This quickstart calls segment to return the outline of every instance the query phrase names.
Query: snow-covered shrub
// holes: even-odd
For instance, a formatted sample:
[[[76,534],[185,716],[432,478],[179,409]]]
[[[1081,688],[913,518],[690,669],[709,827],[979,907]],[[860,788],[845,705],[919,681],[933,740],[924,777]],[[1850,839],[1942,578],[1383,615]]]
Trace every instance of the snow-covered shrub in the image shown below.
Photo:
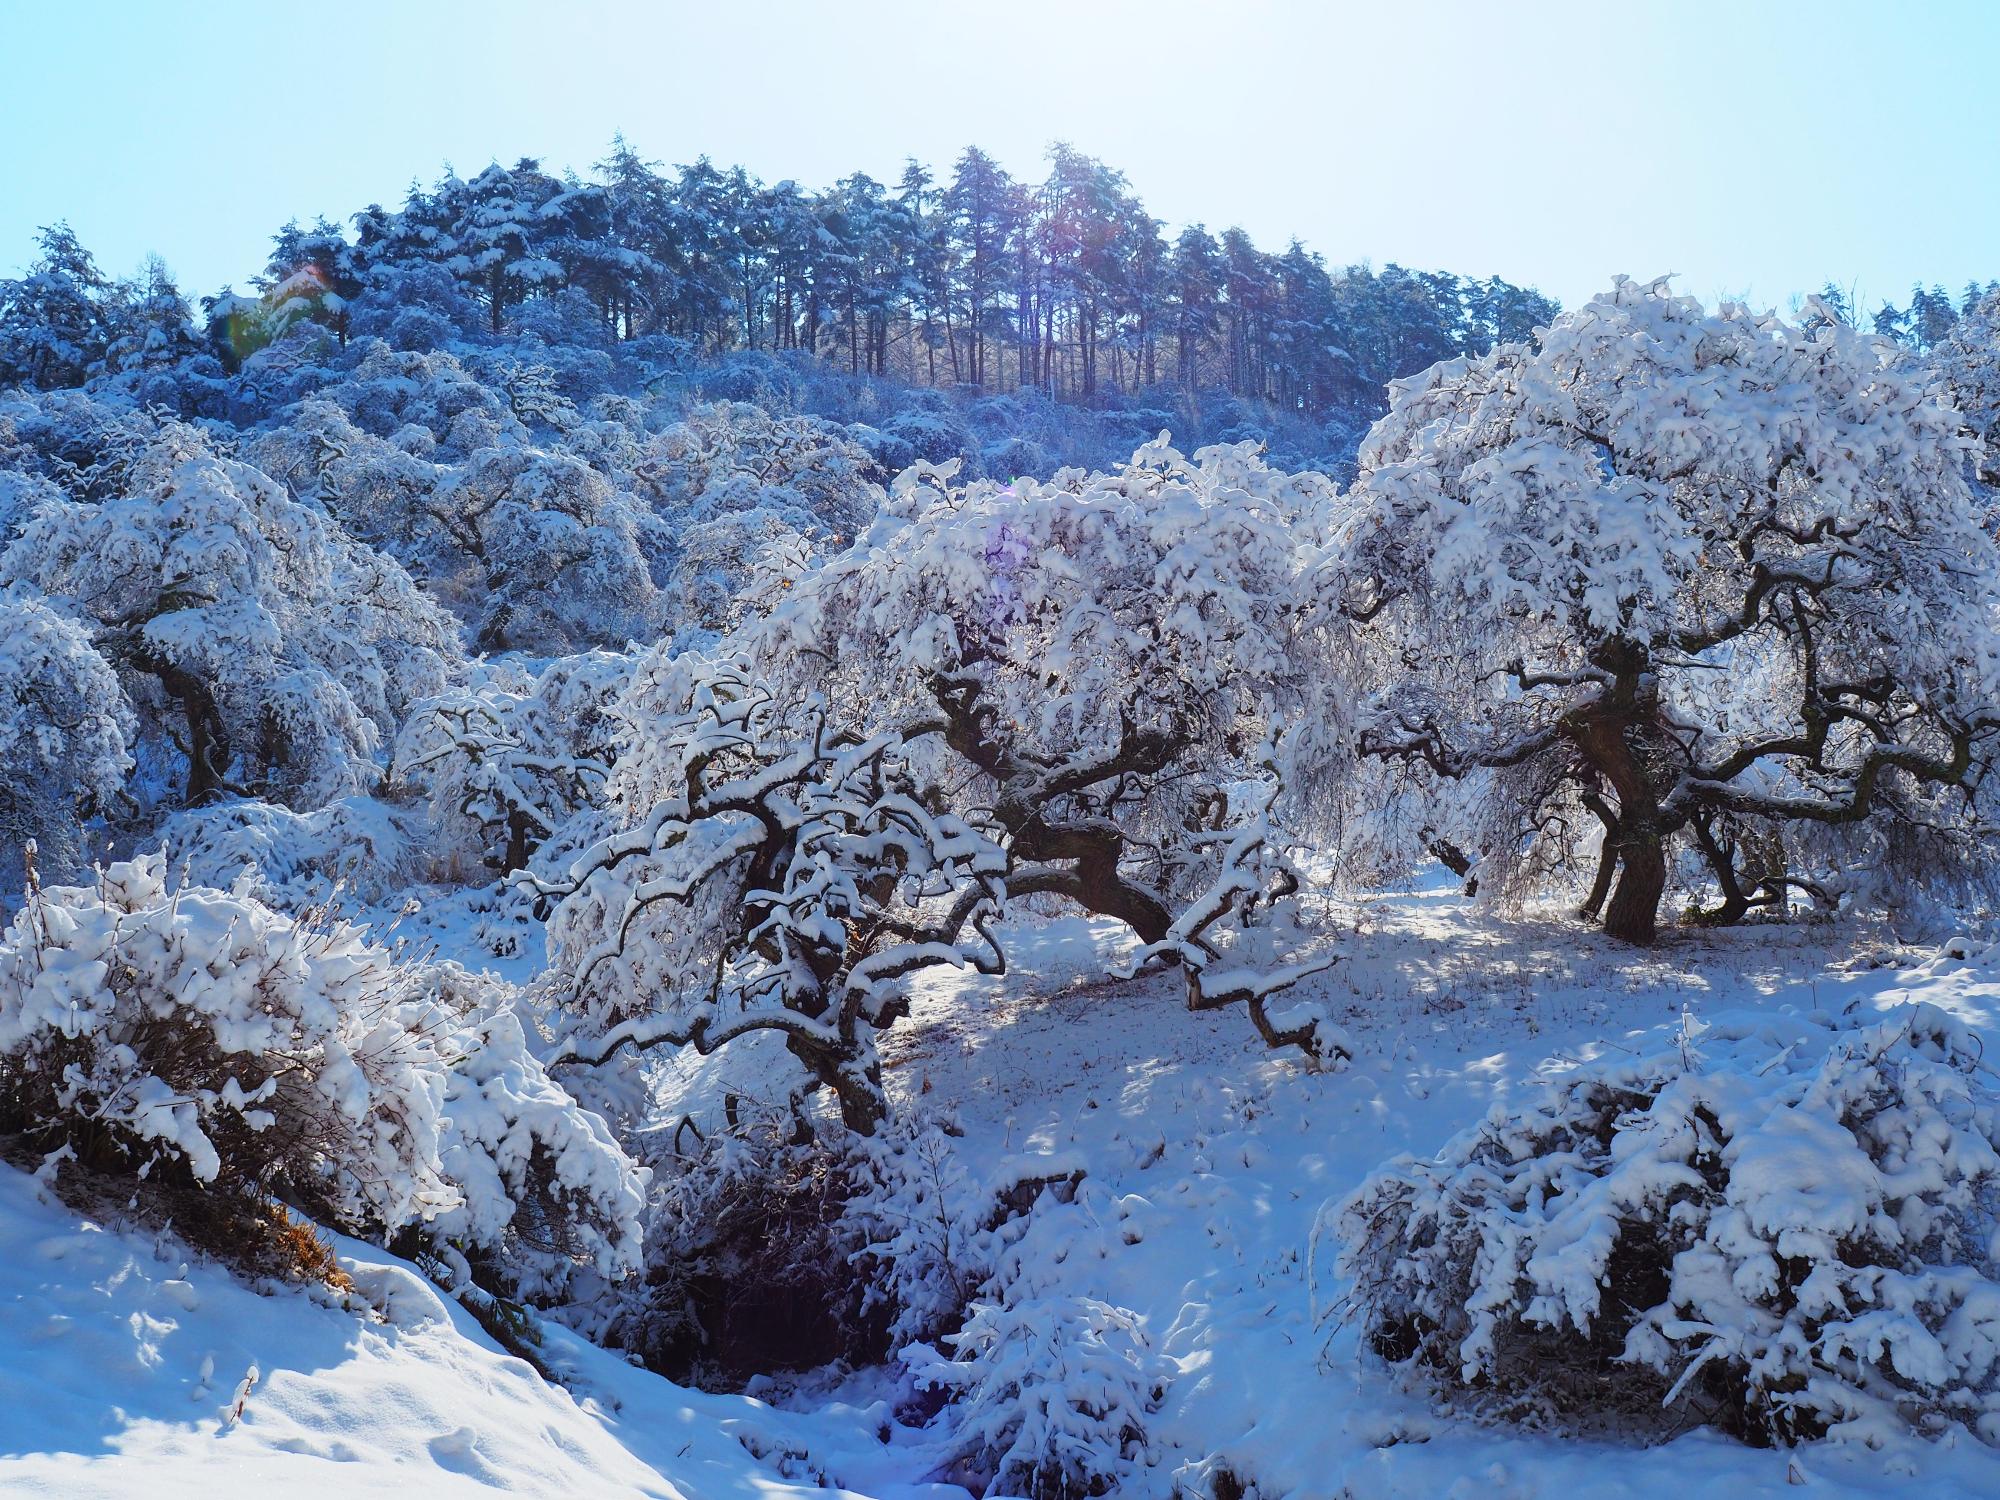
[[[353,1231],[383,1234],[411,1225],[490,1266],[511,1294],[540,1299],[559,1294],[579,1268],[611,1281],[637,1269],[644,1180],[604,1125],[549,1078],[499,989],[450,964],[409,963],[319,910],[294,919],[244,893],[185,884],[170,890],[162,855],[105,868],[93,886],[36,888],[0,943],[0,1128],[101,1172],[216,1191],[246,1214],[275,1196]]]
[[[117,797],[132,762],[126,749],[136,727],[114,670],[96,650],[87,631],[31,594],[0,592],[0,745],[7,747],[0,781],[0,892],[19,890],[19,852],[30,839],[39,845],[43,872],[66,879],[80,866],[82,822]]]
[[[1030,1153],[1009,1157],[983,1176],[970,1173],[957,1141],[960,1132],[952,1118],[934,1112],[922,1102],[890,1119],[875,1136],[846,1141],[846,1195],[839,1229],[851,1262],[865,1274],[864,1312],[886,1311],[891,1347],[936,1340],[957,1328],[973,1300],[1053,1296],[1072,1289],[1074,1275],[1088,1276],[1123,1246],[1127,1208],[1086,1177],[1077,1159]]]
[[[2000,1443],[2000,1116],[1979,1068],[1978,1040],[1939,1010],[1919,1004],[1871,1026],[1832,1031],[1801,1022],[1777,1039],[1764,1027],[1714,1031],[1701,1042],[1756,1041],[1722,1063],[1668,1056],[1581,1069],[1555,1080],[1539,1103],[1511,1110],[1503,1104],[1425,1163],[1404,1158],[1373,1175],[1341,1208],[1342,1261],[1367,1338],[1390,1360],[1419,1360],[1443,1386],[1493,1393],[1511,1410],[1550,1413],[1569,1424],[1622,1424],[1656,1434],[1692,1420],[1712,1422],[1758,1444],[1828,1434],[1880,1444],[1899,1431],[1940,1432],[1959,1422]]]
[[[172,864],[185,870],[193,884],[243,890],[262,901],[294,912],[329,901],[342,892],[364,902],[388,901],[409,885],[435,877],[434,853],[426,847],[423,820],[414,810],[358,795],[303,813],[275,804],[249,799],[226,801],[181,811],[161,824],[157,834]]]
[[[898,473],[916,463],[918,459],[915,449],[906,439],[892,435],[866,423],[851,423],[845,429],[847,436],[867,453],[877,467],[886,474]]]
[[[1068,1295],[973,1303],[960,1330],[943,1339],[953,1357],[930,1345],[913,1345],[900,1355],[921,1385],[948,1393],[954,1402],[949,1414],[954,1479],[970,1483],[977,1493],[1057,1500],[1118,1493],[1148,1460],[1146,1417],[1159,1406],[1172,1375],[1171,1363],[1155,1353],[1137,1314],[1090,1296]]]
[[[66,1149],[97,1170],[210,1186],[259,1199],[280,1195],[333,1222],[359,1230],[385,1230],[432,1215],[455,1201],[438,1165],[447,1069],[439,1048],[439,1012],[416,975],[350,925],[326,919],[298,921],[244,895],[198,887],[169,888],[162,856],[110,865],[91,886],[35,889],[0,941],[0,1091],[8,1129],[45,1151]]]
[[[519,1016],[477,992],[484,988],[450,966],[439,966],[439,979],[449,970],[453,988],[469,994],[465,1024],[450,1038],[452,1057],[444,1098],[439,1160],[444,1174],[460,1194],[460,1202],[433,1219],[430,1232],[494,1264],[509,1295],[538,1302],[563,1295],[580,1269],[611,1282],[640,1270],[645,1176],[625,1155],[602,1118],[584,1109],[548,1075],[528,1044]]]
[[[908,444],[919,462],[937,465],[951,463],[976,464],[979,450],[977,441],[955,412],[941,399],[925,408],[897,412],[878,425],[885,434]]]
[[[1055,466],[1048,452],[1030,439],[1011,437],[985,445],[981,452],[981,467],[985,473],[1004,481],[1024,477],[1039,477],[1047,475]]]
[[[851,1141],[841,1232],[854,1246],[848,1258],[865,1272],[864,1312],[886,1309],[890,1316],[888,1335],[892,1348],[935,1338],[956,1327],[969,1301],[993,1271],[995,1205],[992,1194],[968,1173],[946,1122],[917,1113],[894,1117],[876,1136]]]

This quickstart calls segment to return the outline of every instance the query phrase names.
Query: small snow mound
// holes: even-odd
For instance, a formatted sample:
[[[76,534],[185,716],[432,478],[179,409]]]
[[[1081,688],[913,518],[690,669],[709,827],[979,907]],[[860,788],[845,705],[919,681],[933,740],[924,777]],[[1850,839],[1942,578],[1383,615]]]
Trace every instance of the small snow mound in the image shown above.
[[[449,1324],[451,1315],[441,1294],[413,1271],[401,1266],[380,1262],[373,1264],[352,1266],[349,1271],[356,1293],[390,1325],[405,1329],[413,1329],[440,1322]]]

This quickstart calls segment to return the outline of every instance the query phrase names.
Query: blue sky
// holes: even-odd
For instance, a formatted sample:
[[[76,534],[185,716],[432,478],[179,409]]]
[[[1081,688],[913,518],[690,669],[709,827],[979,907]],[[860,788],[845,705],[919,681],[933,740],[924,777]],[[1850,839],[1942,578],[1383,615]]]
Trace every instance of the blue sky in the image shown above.
[[[357,0],[316,6],[124,0],[0,0],[0,275],[28,261],[36,225],[66,217],[109,270],[123,273],[157,250],[194,294],[255,272],[271,232],[287,219],[399,201],[409,180],[525,156],[586,169],[620,129],[645,154],[672,164],[702,155],[816,188],[857,169],[892,178],[909,154],[941,166],[974,141],[1020,175],[1039,175],[1048,142],[1062,138],[1124,170],[1156,216],[1243,226],[1272,249],[1296,235],[1335,262],[1365,259],[1528,281],[1574,303],[1623,273],[1676,273],[1682,290],[1779,306],[1828,279],[1902,301],[1911,283],[2000,277],[1999,3],[1430,3],[1371,4],[1090,0],[558,3]]]

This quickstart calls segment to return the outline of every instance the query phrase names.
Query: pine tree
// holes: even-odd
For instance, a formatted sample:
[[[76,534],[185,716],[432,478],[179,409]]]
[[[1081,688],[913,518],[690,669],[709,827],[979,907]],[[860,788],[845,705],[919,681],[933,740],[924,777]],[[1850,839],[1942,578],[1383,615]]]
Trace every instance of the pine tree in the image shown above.
[[[111,285],[65,221],[39,230],[40,255],[25,278],[0,283],[0,385],[19,383],[42,389],[79,386],[105,356],[108,340],[105,300]]]

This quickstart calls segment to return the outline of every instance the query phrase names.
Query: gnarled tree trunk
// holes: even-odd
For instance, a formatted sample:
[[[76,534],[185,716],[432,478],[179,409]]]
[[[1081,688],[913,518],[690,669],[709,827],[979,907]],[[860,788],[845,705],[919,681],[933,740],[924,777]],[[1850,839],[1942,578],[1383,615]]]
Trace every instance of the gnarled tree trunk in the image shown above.
[[[1603,888],[1611,879],[1610,862],[1615,855],[1618,874],[1604,909],[1603,930],[1617,940],[1649,946],[1657,936],[1658,908],[1665,891],[1667,872],[1659,795],[1637,751],[1637,742],[1651,724],[1658,705],[1641,685],[1649,663],[1643,646],[1618,639],[1605,644],[1595,655],[1594,663],[1615,675],[1599,698],[1574,710],[1566,720],[1567,738],[1616,796],[1617,806],[1612,819],[1603,807],[1596,810],[1607,826],[1606,842],[1587,912],[1604,902]]]
[[[1650,945],[1657,936],[1657,911],[1666,887],[1667,869],[1663,842],[1656,831],[1644,830],[1622,837],[1618,853],[1620,873],[1604,915],[1603,930],[1614,939],[1639,945]]]

